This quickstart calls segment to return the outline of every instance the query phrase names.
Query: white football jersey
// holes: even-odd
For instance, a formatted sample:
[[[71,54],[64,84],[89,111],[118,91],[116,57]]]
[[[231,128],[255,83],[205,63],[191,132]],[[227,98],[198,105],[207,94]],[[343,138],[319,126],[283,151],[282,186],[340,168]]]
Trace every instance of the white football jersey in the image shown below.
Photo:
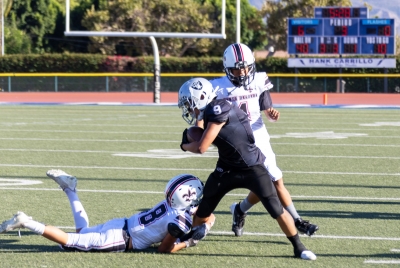
[[[191,229],[192,223],[192,219],[190,215],[187,211],[174,209],[169,206],[166,201],[162,201],[151,209],[134,215],[128,219],[128,223],[129,233],[132,239],[132,242],[134,249],[144,249],[150,247],[152,244],[161,242],[168,233],[168,223],[175,223],[184,233],[188,233]]]
[[[270,174],[273,181],[276,181],[282,178],[282,171],[276,166],[276,158],[269,142],[270,138],[269,134],[262,119],[262,113],[259,100],[262,93],[267,90],[270,90],[273,86],[265,72],[256,72],[254,79],[250,84],[246,90],[242,87],[235,87],[226,76],[220,78],[214,79],[210,81],[213,87],[218,99],[226,99],[230,101],[248,114],[248,115],[255,139],[255,144],[262,152],[266,156],[265,165]]]
[[[238,87],[234,86],[226,76],[220,78],[214,79],[210,81],[213,86],[214,90],[217,95],[217,99],[226,99],[230,101],[248,114],[252,130],[255,131],[261,129],[266,129],[262,119],[262,115],[260,109],[259,98],[262,93],[267,90],[273,88],[273,85],[268,78],[267,74],[264,72],[256,72],[254,79],[250,84],[246,90],[242,87]]]

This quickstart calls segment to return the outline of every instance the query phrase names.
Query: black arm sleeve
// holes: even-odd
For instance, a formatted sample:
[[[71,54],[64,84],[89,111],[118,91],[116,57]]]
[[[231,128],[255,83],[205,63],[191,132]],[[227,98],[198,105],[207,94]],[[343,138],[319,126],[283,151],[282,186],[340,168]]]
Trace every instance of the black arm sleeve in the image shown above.
[[[269,108],[273,107],[272,100],[272,99],[270,95],[269,90],[265,90],[260,96],[259,99],[260,111],[263,111],[268,109]]]
[[[183,230],[181,230],[177,224],[173,223],[169,223],[168,226],[168,231],[170,235],[176,238],[180,238],[181,237],[185,234]]]

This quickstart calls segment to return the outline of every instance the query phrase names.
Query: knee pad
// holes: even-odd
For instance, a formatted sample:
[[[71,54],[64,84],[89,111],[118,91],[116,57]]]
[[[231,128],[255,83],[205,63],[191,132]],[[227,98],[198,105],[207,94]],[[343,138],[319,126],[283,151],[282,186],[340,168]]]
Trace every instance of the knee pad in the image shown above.
[[[267,210],[271,217],[275,219],[281,215],[283,214],[283,208],[279,199],[277,195],[270,197],[263,200],[261,200],[264,206]]]

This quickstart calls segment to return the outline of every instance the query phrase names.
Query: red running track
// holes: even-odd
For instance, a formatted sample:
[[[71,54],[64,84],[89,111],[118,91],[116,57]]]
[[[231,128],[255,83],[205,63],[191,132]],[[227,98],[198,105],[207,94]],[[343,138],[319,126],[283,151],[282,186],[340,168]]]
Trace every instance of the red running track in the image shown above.
[[[141,104],[153,103],[153,92],[0,92],[0,103],[91,103],[119,103],[126,104],[130,103]],[[304,105],[367,105],[400,106],[400,94],[351,93],[271,93],[274,104],[289,105],[293,105],[297,104]],[[161,92],[161,104],[177,103],[177,92]]]

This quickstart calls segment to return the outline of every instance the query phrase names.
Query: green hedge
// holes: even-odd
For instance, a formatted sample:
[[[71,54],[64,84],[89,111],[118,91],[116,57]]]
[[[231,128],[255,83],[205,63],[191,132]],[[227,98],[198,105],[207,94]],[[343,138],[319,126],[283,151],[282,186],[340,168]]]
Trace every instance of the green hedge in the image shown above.
[[[45,54],[41,55],[35,54],[30,54],[26,55],[6,55],[0,58],[0,72],[7,73],[52,73],[56,72],[75,73],[122,72],[153,73],[154,59],[152,56],[148,57],[139,57],[109,56],[94,54]],[[168,57],[160,57],[161,73],[219,73],[223,72],[222,61],[220,57],[210,57],[198,58],[190,57],[186,58]],[[257,66],[257,70],[267,71],[269,73],[294,73],[294,68],[287,68],[287,59],[270,57],[256,60]],[[337,73],[339,69],[329,68],[299,68],[300,73]],[[342,69],[342,73],[382,73],[384,69]],[[397,69],[388,69],[388,73],[400,73],[400,57],[397,57]]]

